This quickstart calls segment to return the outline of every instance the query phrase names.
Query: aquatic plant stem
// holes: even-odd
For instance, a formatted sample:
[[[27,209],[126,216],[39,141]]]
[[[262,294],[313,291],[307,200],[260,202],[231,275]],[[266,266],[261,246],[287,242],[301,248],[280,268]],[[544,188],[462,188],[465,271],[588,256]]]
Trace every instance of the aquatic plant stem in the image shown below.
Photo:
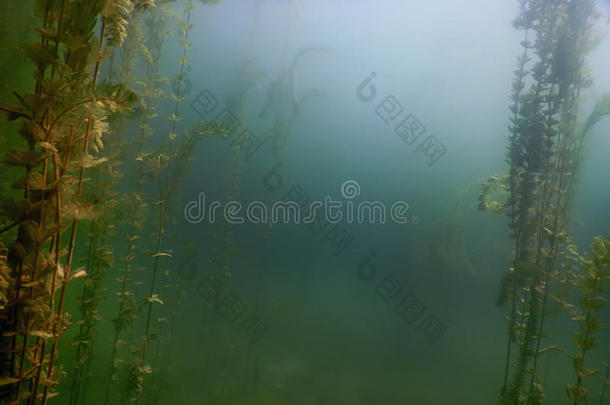
[[[82,348],[82,344],[81,340],[83,331],[84,323],[81,323],[79,333],[79,339],[76,356],[77,369],[74,373],[70,399],[70,403],[77,403],[80,390],[80,381],[83,366],[80,355]],[[91,88],[95,89],[97,85],[100,68],[103,58],[107,21],[107,16],[103,13],[101,23],[98,47]],[[87,271],[91,272],[90,268],[92,251],[93,237],[90,237],[88,250]],[[96,185],[100,169],[96,168],[94,169],[95,175],[94,183]],[[94,221],[91,226],[94,227],[97,223]],[[83,292],[86,291],[86,287],[83,287]],[[83,299],[86,298],[83,293]]]
[[[511,309],[508,324],[508,335],[505,362],[504,381],[500,396],[504,395],[508,385],[508,381],[511,359],[511,351],[515,333],[514,328],[516,315],[517,291],[517,277],[516,272],[513,268],[511,275],[511,280],[512,288],[510,296],[511,302]],[[514,104],[513,120],[515,127],[518,119],[519,100],[523,86],[524,88],[523,80],[527,58],[528,49],[527,44],[529,31],[526,27],[524,35],[524,49],[520,60],[518,69],[519,73],[516,79],[517,86],[513,96]],[[520,251],[519,244],[520,239],[516,236],[514,251],[513,264],[517,265],[518,255]],[[517,214],[513,204],[510,216],[511,223],[510,226],[513,230],[516,226],[515,221]],[[516,179],[517,175],[515,166],[511,164],[511,172],[510,179]],[[515,192],[513,181],[511,181],[511,193]],[[516,137],[516,126],[512,135]],[[524,8],[523,4],[521,12],[524,13]]]
[[[610,384],[610,357],[605,364],[605,366],[606,372],[603,381],[602,380],[603,387],[600,393],[599,401],[598,405],[603,405],[604,400],[607,398],[606,393],[607,389]],[[610,353],[610,348],[609,351]]]
[[[156,79],[164,40],[164,28],[167,22],[166,15],[167,11],[159,6],[153,13],[147,25],[150,29],[146,32],[149,36],[145,55],[146,69],[146,75],[143,100],[144,113],[139,125],[139,152],[143,151],[146,139],[151,136],[153,131],[149,123],[152,118],[153,107],[153,99],[163,93],[158,92]],[[150,337],[150,317],[147,313],[146,329],[148,330],[141,340],[141,347],[133,351],[133,355],[128,373],[128,389],[122,393],[123,397],[133,393],[131,400],[137,403],[142,392],[143,372],[143,363],[147,344]],[[159,259],[161,240],[157,239],[156,243],[159,247],[155,252],[155,263]],[[143,168],[141,163],[138,168],[138,184],[140,184]],[[156,170],[161,170],[161,156],[159,155],[156,162]],[[145,298],[144,304],[152,305],[152,294]],[[160,212],[162,212],[163,198],[161,194],[157,202],[160,206]],[[139,313],[141,306],[138,302],[135,313]],[[135,329],[133,320],[128,324],[130,328]],[[156,274],[153,273],[154,282],[156,285]],[[136,281],[139,285],[139,272]],[[133,230],[136,224],[132,221]],[[127,345],[132,345],[131,340]],[[158,270],[152,269],[154,273]],[[152,311],[149,306],[148,311]],[[154,294],[154,285],[152,289]]]
[[[118,367],[117,362],[118,351],[120,342],[119,339],[125,328],[133,323],[133,318],[129,310],[128,288],[129,280],[129,274],[131,271],[131,263],[135,257],[135,251],[137,247],[136,241],[140,238],[134,234],[137,228],[138,215],[134,215],[131,219],[128,224],[126,233],[128,246],[125,253],[120,271],[121,277],[121,284],[118,302],[119,306],[116,318],[111,319],[114,325],[114,337],[112,341],[112,349],[110,357],[109,377],[104,396],[104,405],[107,405],[110,397],[110,391],[113,386],[115,373]],[[139,23],[135,17],[135,10],[132,9],[129,16],[128,34],[126,39],[121,48],[121,61],[119,64],[119,82],[127,86],[131,80],[131,74],[135,68],[134,64],[135,56],[134,48],[138,44],[137,40],[141,40],[139,28]],[[145,136],[141,129],[137,141],[136,156],[140,156],[143,148]],[[149,74],[146,75],[147,84],[151,79]],[[136,193],[139,193],[139,188],[136,184]],[[149,100],[148,94],[143,99]],[[140,166],[137,171],[141,171]],[[150,113],[147,109],[146,114]],[[142,206],[137,208],[141,210]],[[128,321],[127,325],[124,323]]]
[[[63,308],[67,283],[69,279],[74,252],[78,221],[75,217],[72,221],[71,231],[66,264],[61,284],[61,291],[56,315],[57,319],[53,327],[53,342],[50,356],[50,360],[47,372],[47,379],[51,378],[57,350],[58,338],[57,334],[61,326],[61,322],[63,317]],[[89,139],[92,116],[88,116],[85,135],[83,143],[83,152],[87,154],[89,146]],[[81,165],[79,176],[77,191],[77,197],[81,196],[84,177],[85,167]],[[43,393],[42,404],[46,405],[48,396],[48,386],[45,386]],[[45,352],[41,350],[41,359]]]
[[[17,376],[18,380],[14,388],[15,394],[15,398],[19,403],[20,397],[20,386],[22,378],[24,359],[25,357],[22,349],[22,355],[19,366],[19,370],[16,375],[17,366],[16,362],[17,344],[17,334],[14,334],[12,340],[11,369],[12,376]],[[38,73],[36,76],[35,95],[41,96],[41,82],[43,79],[46,66],[43,62],[38,62]],[[17,279],[15,290],[16,301],[19,300],[21,289],[21,283],[23,275],[23,263],[18,264]],[[26,119],[35,122],[34,115],[30,116],[26,114],[16,110],[0,106],[0,110],[2,110],[9,113]],[[51,0],[47,0],[45,4],[45,9],[43,16],[42,26],[45,30],[49,23],[50,4]],[[34,136],[32,132],[28,140],[28,147],[30,151],[34,151],[35,147]],[[29,323],[29,314],[26,323],[26,333],[23,339],[23,349],[27,348],[27,331]],[[13,317],[11,324],[16,323],[18,315],[18,310],[16,306],[12,312]],[[29,183],[26,181],[24,192],[24,199],[28,200],[29,194]],[[32,166],[28,163],[26,166],[26,180],[31,173]],[[44,46],[46,42],[46,38],[41,35],[41,44]]]
[[[188,0],[184,6],[183,37],[183,49],[182,56],[179,60],[179,72],[176,78],[176,92],[174,95],[174,110],[170,117],[169,143],[166,168],[158,162],[159,178],[158,176],[159,199],[157,203],[159,205],[158,222],[154,260],[152,275],[148,297],[147,310],[144,335],[140,356],[140,363],[144,364],[148,347],[150,340],[153,305],[156,301],[154,299],[160,263],[161,259],[164,255],[161,250],[165,231],[165,226],[167,219],[167,205],[170,197],[169,192],[169,178],[173,157],[173,150],[175,139],[177,136],[176,132],[177,123],[180,119],[180,108],[182,101],[182,88],[184,80],[189,45],[188,42],[191,26],[190,22],[191,14],[194,8],[192,0]],[[135,401],[137,405],[139,398],[139,394]],[[160,171],[165,170],[165,175]]]
[[[39,218],[37,224],[37,231],[33,264],[29,281],[31,284],[28,291],[28,299],[32,300],[33,296],[34,287],[33,283],[37,280],[37,276],[41,250],[42,246],[42,230],[45,229],[45,206],[43,205],[40,210]],[[17,394],[17,400],[19,401],[19,394],[21,381],[23,376],[26,354],[28,347],[28,340],[30,329],[31,314],[26,314],[25,319],[25,328],[22,347],[20,355],[20,362],[18,376],[19,380],[16,384]],[[46,188],[47,184],[48,158],[47,156],[43,161],[41,191],[40,201],[45,201]],[[44,140],[47,144],[51,139],[51,132],[47,130]],[[25,179],[27,184],[29,179]]]
[[[92,83],[92,87],[95,88],[98,80],[100,67],[102,60],[102,56],[104,52],[104,47],[105,33],[107,21],[107,17],[103,15],[101,24],[98,48],[98,52],[95,65],[93,78]]]
[[[56,254],[55,269],[52,278],[51,296],[50,298],[51,302],[50,307],[53,308],[53,296],[55,285],[55,281],[60,264],[60,251],[61,229],[60,225],[61,211],[61,194],[59,190],[58,155],[58,151],[53,151],[53,158],[55,181],[57,185],[58,189],[56,193],[55,225],[57,229],[56,235],[54,237],[57,244],[55,250]],[[59,13],[56,32],[54,53],[55,57],[58,55],[60,39],[60,34],[62,31],[66,0],[62,0]],[[41,356],[35,378],[30,381],[30,391],[31,395],[29,402],[33,405],[36,401],[37,388],[44,361],[44,356]],[[45,142],[50,144],[54,148],[53,143],[50,137],[51,131],[47,130]],[[36,358],[38,355],[38,349],[41,337],[37,337],[35,346],[36,350],[33,357]],[[57,64],[52,64],[50,78],[55,78]],[[73,138],[73,131],[71,127],[70,132],[70,143]],[[48,108],[43,115],[50,116],[50,112]],[[42,89],[37,86],[37,94],[40,95]],[[41,353],[44,353],[44,346],[40,346]],[[53,239],[50,246],[51,253],[53,249]],[[48,39],[44,38],[46,41],[46,46],[48,46]],[[45,167],[42,172],[46,172],[46,158]],[[70,145],[68,148],[68,154],[69,156]],[[46,182],[46,174],[43,175]],[[47,1],[47,7],[50,5]]]
[[[54,263],[56,271],[53,272],[50,295],[50,308],[54,308],[54,297],[56,289],[56,281],[61,260],[61,221],[62,203],[61,194],[58,189],[56,196],[55,225],[57,229],[54,239],[51,243],[51,253],[54,246],[55,254],[55,259]],[[39,363],[34,381],[30,389],[32,395],[29,400],[29,404],[35,404],[37,398],[38,386],[43,369],[44,359],[44,354],[46,343],[44,339],[40,345],[40,356]],[[55,182],[58,182],[61,176],[59,170],[58,154],[54,152],[53,157]],[[74,133],[73,128],[70,128],[70,138],[68,150],[65,155],[69,156]],[[38,350],[34,353],[34,358],[39,356]],[[38,344],[40,338],[37,338],[37,346]]]
[[[166,171],[165,184],[167,185],[169,181],[169,175],[171,170],[172,156],[174,141],[176,136],[175,131],[177,122],[180,116],[180,112],[179,112],[182,101],[182,87],[183,85],[187,60],[189,45],[189,39],[191,14],[193,10],[193,5],[192,0],[188,0],[184,12],[185,16],[184,27],[184,43],[182,56],[179,61],[180,68],[177,76],[176,85],[177,88],[175,96],[174,111],[171,119],[170,140],[169,144],[168,161]]]

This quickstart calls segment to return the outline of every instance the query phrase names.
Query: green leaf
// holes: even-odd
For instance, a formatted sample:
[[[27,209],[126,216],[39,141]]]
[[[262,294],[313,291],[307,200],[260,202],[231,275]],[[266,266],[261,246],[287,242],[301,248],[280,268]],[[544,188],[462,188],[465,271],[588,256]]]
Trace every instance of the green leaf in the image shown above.
[[[51,48],[44,47],[40,41],[33,41],[25,46],[25,53],[31,60],[37,64],[47,65],[51,65],[56,64],[58,60],[55,54],[55,50]]]
[[[46,151],[41,152],[29,151],[9,151],[5,153],[5,161],[8,165],[17,166],[33,166],[41,162],[45,159],[50,156],[50,153]]]
[[[19,379],[6,376],[2,376],[4,377],[0,377],[0,387],[13,384],[19,381]]]

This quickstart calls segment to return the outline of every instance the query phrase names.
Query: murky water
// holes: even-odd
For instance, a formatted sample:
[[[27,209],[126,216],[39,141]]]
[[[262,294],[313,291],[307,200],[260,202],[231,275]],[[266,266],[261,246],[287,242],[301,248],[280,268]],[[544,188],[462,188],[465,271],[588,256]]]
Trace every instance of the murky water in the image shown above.
[[[430,2],[400,1],[238,0],[206,1],[185,0],[7,1],[0,9],[0,105],[1,109],[0,234],[0,402],[10,404],[319,404],[483,404],[607,404],[609,400],[608,374],[610,265],[608,155],[610,151],[610,42],[607,37],[610,3],[585,0]]]

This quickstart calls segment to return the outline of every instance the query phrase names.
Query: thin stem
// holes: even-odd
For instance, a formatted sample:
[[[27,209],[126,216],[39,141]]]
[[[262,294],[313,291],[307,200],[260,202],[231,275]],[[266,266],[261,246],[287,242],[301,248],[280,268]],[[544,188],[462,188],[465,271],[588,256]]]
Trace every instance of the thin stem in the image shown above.
[[[78,220],[75,217],[72,222],[70,240],[69,244],[67,261],[63,277],[59,302],[56,315],[57,319],[53,327],[53,345],[51,350],[49,367],[47,373],[47,379],[51,378],[57,350],[58,338],[57,334],[61,326],[66,288],[70,274],[74,251]],[[88,116],[86,130],[83,145],[83,151],[86,155],[89,145],[89,140],[92,117],[91,115]],[[85,167],[81,166],[79,174],[77,193],[77,197],[81,197]],[[48,398],[48,386],[45,386],[43,395],[42,404],[45,405]],[[44,357],[44,352],[40,355]]]

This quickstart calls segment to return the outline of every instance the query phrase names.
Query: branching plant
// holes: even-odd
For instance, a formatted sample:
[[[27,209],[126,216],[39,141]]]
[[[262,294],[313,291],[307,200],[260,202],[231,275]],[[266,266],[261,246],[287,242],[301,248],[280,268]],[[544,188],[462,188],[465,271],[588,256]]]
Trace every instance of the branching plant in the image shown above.
[[[478,203],[480,209],[507,213],[514,244],[513,259],[509,269],[503,277],[498,302],[509,304],[508,333],[504,379],[499,399],[501,405],[540,404],[545,403],[544,380],[537,367],[550,299],[557,297],[549,292],[552,283],[566,278],[561,269],[568,265],[570,252],[574,250],[567,235],[570,198],[585,136],[599,120],[610,112],[605,110],[604,97],[580,130],[578,123],[578,104],[582,90],[590,85],[585,62],[594,45],[593,26],[596,16],[593,2],[588,0],[562,1],[534,0],[521,0],[520,14],[513,25],[524,32],[523,51],[518,60],[511,96],[512,100],[508,160],[510,167],[508,176],[491,178],[507,190],[509,199],[504,203],[489,200],[489,196],[493,183],[485,183]]]
[[[566,390],[572,404],[576,405],[584,402],[587,397],[587,390],[584,384],[586,378],[599,372],[599,370],[586,368],[587,355],[599,344],[595,334],[603,329],[603,320],[598,316],[608,300],[604,297],[610,292],[610,236],[596,238],[592,245],[589,259],[583,261],[584,272],[575,281],[575,286],[582,294],[580,301],[580,310],[575,315],[573,319],[578,321],[580,330],[574,333],[574,341],[578,351],[571,359],[576,377],[575,384],[568,384]],[[601,404],[604,393],[602,392]]]
[[[43,403],[56,394],[53,390],[63,373],[57,366],[58,340],[70,323],[64,308],[67,286],[71,280],[86,275],[86,271],[72,268],[77,248],[76,239],[78,223],[95,217],[95,202],[83,193],[86,170],[107,163],[101,153],[103,136],[107,127],[106,120],[109,114],[128,107],[134,100],[134,96],[119,86],[106,83],[98,84],[99,65],[103,59],[106,31],[113,34],[111,47],[118,41],[121,30],[115,19],[110,16],[98,39],[93,34],[99,17],[103,19],[110,1],[89,2],[83,5],[65,1],[48,1],[37,2],[36,11],[41,20],[40,38],[27,45],[27,55],[36,67],[34,91],[26,95],[14,94],[19,105],[0,107],[11,120],[20,119],[24,123],[20,135],[25,139],[26,149],[6,152],[6,164],[23,169],[24,177],[13,186],[22,192],[22,198],[9,201],[3,209],[12,223],[3,230],[2,238],[14,237],[6,259],[15,281],[6,310],[4,336],[12,336],[9,348],[9,373],[4,379],[3,399],[17,403]]]

